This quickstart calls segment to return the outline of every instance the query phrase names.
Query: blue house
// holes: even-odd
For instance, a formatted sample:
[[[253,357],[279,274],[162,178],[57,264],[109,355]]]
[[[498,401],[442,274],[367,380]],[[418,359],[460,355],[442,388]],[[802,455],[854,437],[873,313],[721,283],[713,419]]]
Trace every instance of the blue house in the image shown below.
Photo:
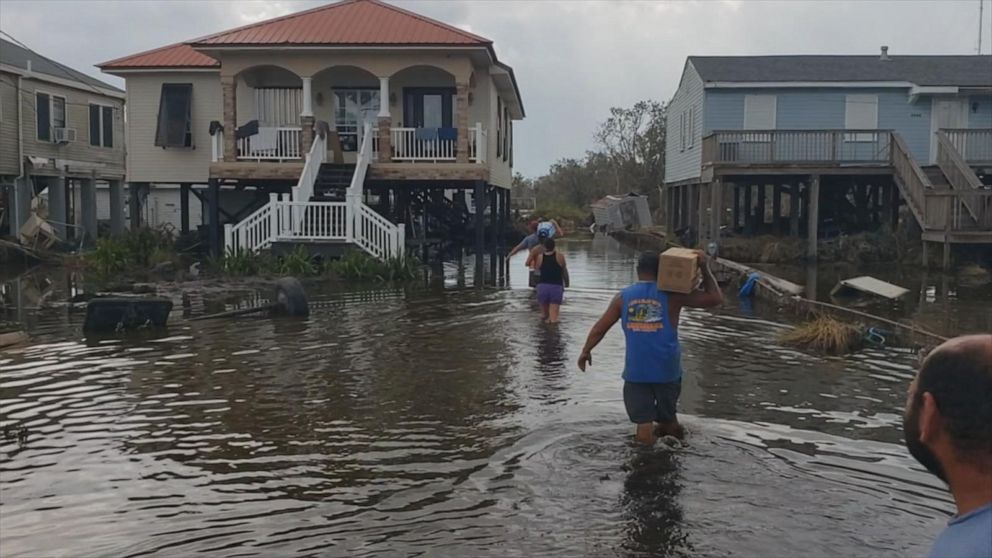
[[[701,241],[718,240],[721,234],[804,234],[810,240],[807,255],[815,258],[817,237],[899,224],[899,218],[917,220],[925,241],[945,243],[992,243],[992,70],[992,56],[890,56],[884,46],[879,56],[778,56],[688,57],[677,91],[668,106],[665,184],[668,226]]]

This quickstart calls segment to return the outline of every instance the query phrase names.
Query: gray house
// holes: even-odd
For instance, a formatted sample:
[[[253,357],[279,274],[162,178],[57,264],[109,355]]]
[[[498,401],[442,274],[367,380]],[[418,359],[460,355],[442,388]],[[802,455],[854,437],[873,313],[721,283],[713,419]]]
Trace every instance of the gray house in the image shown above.
[[[31,51],[15,43],[0,39],[0,181],[7,232],[14,236],[33,213],[47,219],[55,232],[63,239],[84,234],[93,239],[97,232],[97,184],[107,193],[108,215],[116,232],[123,230],[123,197],[122,186],[125,175],[124,122],[124,92],[119,89]]]
[[[923,240],[951,243],[992,242],[992,214],[987,187],[992,181],[992,56],[893,56],[884,47],[878,56],[783,56],[689,57],[669,109],[665,186],[669,226],[673,229],[690,229],[699,240],[711,240],[723,232],[799,234],[802,229],[811,240],[821,235],[895,224],[902,203],[923,230]],[[815,256],[815,241],[809,246]]]

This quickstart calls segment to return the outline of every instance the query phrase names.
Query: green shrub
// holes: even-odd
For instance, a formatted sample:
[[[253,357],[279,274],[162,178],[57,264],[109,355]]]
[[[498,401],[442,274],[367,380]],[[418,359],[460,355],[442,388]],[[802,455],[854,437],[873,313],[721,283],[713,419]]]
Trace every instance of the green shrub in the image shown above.
[[[117,239],[111,238],[102,238],[97,240],[95,249],[85,255],[85,262],[90,266],[99,274],[103,276],[108,276],[124,272],[127,268],[129,264],[129,255],[123,243]]]
[[[339,259],[328,264],[327,270],[343,280],[383,283],[404,282],[413,280],[418,278],[420,274],[420,264],[416,258],[393,258],[383,261],[361,252],[349,252]]]
[[[119,237],[101,238],[97,240],[95,249],[83,255],[83,260],[88,267],[105,277],[123,273],[133,270],[145,270],[159,263],[170,261],[178,263],[179,257],[175,250],[172,236],[166,231],[145,228],[135,231],[130,231]]]
[[[554,201],[542,202],[537,208],[533,214],[542,216],[547,219],[554,219],[560,222],[564,221],[583,222],[590,216],[591,212],[588,208],[582,208],[566,203]]]
[[[219,268],[227,275],[236,276],[240,277],[257,275],[261,269],[261,259],[258,254],[253,251],[240,249],[234,250],[229,248],[220,262]]]
[[[277,273],[284,275],[288,275],[300,277],[306,277],[318,274],[318,268],[313,261],[308,251],[301,245],[297,245],[293,250],[279,258],[275,263]]]

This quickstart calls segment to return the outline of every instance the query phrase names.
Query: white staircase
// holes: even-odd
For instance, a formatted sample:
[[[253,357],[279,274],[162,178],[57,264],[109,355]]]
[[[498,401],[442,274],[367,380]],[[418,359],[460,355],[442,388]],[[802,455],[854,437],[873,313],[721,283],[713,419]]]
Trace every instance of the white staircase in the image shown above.
[[[352,244],[379,259],[403,258],[405,251],[405,232],[403,224],[394,224],[363,203],[363,191],[366,173],[372,158],[373,133],[371,123],[366,123],[353,177],[344,202],[312,201],[314,185],[327,153],[326,138],[321,136],[315,137],[312,148],[305,158],[305,165],[297,184],[288,195],[271,194],[269,202],[238,223],[225,225],[225,253],[263,250],[275,242],[323,242]]]

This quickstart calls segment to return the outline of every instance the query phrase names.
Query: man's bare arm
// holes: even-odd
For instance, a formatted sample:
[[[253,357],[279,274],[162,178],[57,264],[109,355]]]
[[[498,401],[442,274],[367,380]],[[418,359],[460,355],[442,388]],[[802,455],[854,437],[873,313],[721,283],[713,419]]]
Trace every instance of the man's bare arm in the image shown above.
[[[511,257],[523,250],[526,249],[525,242],[527,241],[522,241],[517,245],[509,252],[508,257]]]
[[[602,340],[613,325],[621,318],[622,310],[622,299],[618,294],[611,302],[608,308],[592,328],[588,336],[579,358],[578,365],[581,371],[585,371],[587,365],[592,363],[591,356],[591,352]]]
[[[564,254],[559,251],[556,255],[559,263],[562,269],[563,286],[567,289],[570,285],[570,279],[568,271]]]
[[[723,303],[724,298],[723,293],[710,268],[706,256],[701,251],[697,251],[699,258],[699,264],[703,279],[703,291],[695,291],[686,295],[680,295],[675,298],[676,302],[683,307],[702,308],[709,308],[717,306]]]

